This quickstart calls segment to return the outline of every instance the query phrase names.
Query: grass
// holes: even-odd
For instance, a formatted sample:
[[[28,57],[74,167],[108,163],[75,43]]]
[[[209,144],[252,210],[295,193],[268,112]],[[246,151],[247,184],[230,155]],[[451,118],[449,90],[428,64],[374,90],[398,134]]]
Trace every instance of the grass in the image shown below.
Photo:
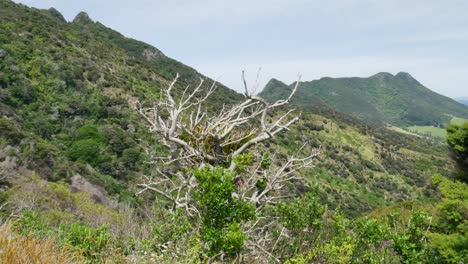
[[[351,127],[340,128],[338,123],[333,123],[330,119],[329,122],[325,127],[330,130],[330,133],[327,133],[323,130],[320,135],[325,138],[332,141],[341,143],[339,145],[350,145],[358,149],[360,153],[365,159],[370,160],[375,160],[375,148],[374,144],[371,139],[367,136],[361,134]]]
[[[411,132],[412,132],[423,135],[443,139],[447,138],[446,137],[446,131],[444,128],[440,128],[431,126],[411,126],[406,128]]]
[[[40,240],[33,237],[32,236],[26,237],[21,236],[15,232],[10,225],[2,225],[0,228],[0,264],[24,264],[29,263],[44,264],[61,263],[65,264],[74,263],[83,263],[79,258],[65,249],[59,249],[54,240]]]
[[[445,128],[442,128],[430,126],[409,126],[411,127],[406,127],[406,129],[407,130],[396,127],[389,128],[397,132],[406,133],[402,131],[407,131],[407,133],[416,133],[420,135],[429,136],[437,138],[444,139],[446,138],[446,132]],[[455,124],[460,126],[464,124],[466,122],[468,122],[468,119],[458,118],[460,117],[451,116],[452,118],[450,121],[451,124]]]
[[[403,129],[399,127],[393,126],[387,126],[386,128],[394,131],[400,133],[414,136],[418,137],[422,137],[421,136],[415,133],[413,133],[407,130]]]
[[[451,123],[456,125],[461,126],[466,122],[468,122],[468,119],[459,118],[457,117],[453,117],[450,122]]]

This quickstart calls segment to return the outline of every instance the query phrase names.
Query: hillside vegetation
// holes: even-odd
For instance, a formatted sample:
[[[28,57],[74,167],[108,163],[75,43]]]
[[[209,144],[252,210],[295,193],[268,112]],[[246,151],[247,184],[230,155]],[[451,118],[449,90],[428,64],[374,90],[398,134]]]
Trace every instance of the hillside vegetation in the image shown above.
[[[468,107],[449,98],[436,93],[428,89],[407,73],[401,72],[395,75],[388,73],[379,73],[367,78],[322,78],[318,80],[301,82],[299,90],[293,101],[296,104],[301,106],[323,104],[344,113],[371,123],[388,123],[399,127],[414,126],[432,126],[436,127],[443,126],[448,123],[450,119],[446,114],[468,119]],[[264,98],[272,100],[280,98],[291,89],[292,85],[287,85],[277,80],[271,80],[260,94]]]
[[[182,207],[174,208],[168,200],[154,192],[139,193],[141,183],[177,166],[164,167],[154,158],[168,155],[169,151],[161,137],[153,133],[137,110],[138,106],[151,107],[162,99],[162,91],[169,86],[177,73],[181,75],[172,92],[176,99],[193,91],[201,78],[206,79],[202,90],[206,91],[214,82],[188,66],[174,60],[150,45],[128,38],[81,13],[70,23],[56,10],[37,10],[5,0],[0,0],[0,221],[0,263],[7,263],[21,255],[25,263],[56,261],[62,263],[201,263],[217,261],[237,262],[340,263],[375,263],[386,257],[390,263],[441,262],[458,263],[465,260],[466,184],[447,180],[457,173],[446,144],[432,139],[396,132],[379,125],[369,124],[337,110],[325,100],[314,106],[308,104],[292,113],[301,117],[289,130],[278,133],[273,139],[254,146],[261,155],[261,167],[279,166],[301,150],[319,149],[321,154],[313,160],[313,165],[296,172],[299,179],[285,183],[282,198],[263,208],[260,215],[253,214],[257,205],[238,198],[239,179],[220,164],[214,164],[212,170],[193,167],[180,168],[180,173],[193,173],[198,183],[192,194],[199,214],[189,216]],[[211,114],[217,114],[223,108],[241,102],[245,97],[218,83],[216,90],[201,107]],[[245,249],[249,238],[245,226],[268,219],[272,224],[264,228],[266,253],[257,247],[258,256]],[[252,153],[247,152],[235,160],[240,176],[253,162]],[[427,108],[420,108],[416,119],[401,119],[408,124],[426,114],[431,122],[442,122],[437,113]],[[464,118],[463,109],[442,99],[448,114]],[[285,106],[267,116],[267,120],[274,120],[291,109]],[[209,151],[219,151],[216,139],[209,138],[204,147]],[[387,114],[397,119],[394,109],[376,116],[387,122]],[[261,191],[267,189],[267,181],[258,181],[254,188]],[[413,80],[396,80],[407,76],[401,74],[390,78],[402,85]],[[274,84],[278,96],[287,97],[287,91]],[[302,98],[306,87],[304,82],[297,94]],[[218,154],[231,149],[225,145]],[[276,156],[275,164],[270,164],[270,157]],[[42,258],[33,253],[43,250]],[[183,133],[180,138],[187,139],[191,136]],[[171,115],[163,113],[162,119]]]

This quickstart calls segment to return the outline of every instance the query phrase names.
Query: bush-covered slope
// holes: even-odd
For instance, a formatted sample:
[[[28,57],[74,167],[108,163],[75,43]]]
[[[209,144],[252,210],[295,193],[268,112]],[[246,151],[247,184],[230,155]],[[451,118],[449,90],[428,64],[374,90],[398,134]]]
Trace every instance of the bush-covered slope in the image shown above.
[[[38,10],[2,0],[0,4],[0,107],[3,128],[10,131],[19,130],[17,144],[29,144],[20,135],[28,135],[38,142],[34,147],[29,147],[31,151],[42,145],[44,149],[42,156],[35,156],[39,163],[24,162],[29,166],[39,170],[49,170],[40,163],[48,162],[52,170],[43,172],[47,177],[57,179],[74,174],[67,172],[73,167],[57,160],[84,161],[89,163],[100,172],[118,179],[126,179],[140,169],[143,150],[139,145],[138,139],[145,138],[142,124],[132,108],[136,100],[145,101],[157,99],[161,87],[168,85],[177,72],[182,76],[178,88],[191,83],[196,84],[200,77],[206,78],[193,69],[167,57],[155,48],[147,44],[127,38],[97,22],[93,22],[86,14],[80,13],[73,23],[67,23],[53,10]],[[235,102],[241,96],[220,84],[209,107]],[[5,137],[5,141],[11,141],[12,137]],[[206,85],[211,85],[209,78]],[[58,167],[63,167],[60,173]]]
[[[349,215],[357,216],[372,209],[389,205],[395,202],[407,200],[430,200],[434,198],[433,194],[428,187],[432,175],[439,173],[446,175],[453,175],[455,165],[447,159],[448,151],[445,144],[436,140],[396,132],[384,127],[370,126],[363,122],[325,107],[320,106],[303,109],[301,119],[298,124],[285,134],[274,140],[274,144],[269,146],[280,153],[294,155],[303,142],[323,149],[323,154],[318,158],[315,168],[303,172],[309,183],[321,185],[320,191],[324,202],[332,207],[339,207]]]
[[[132,185],[143,174],[150,174],[153,170],[147,162],[147,147],[163,151],[156,138],[147,132],[142,121],[133,108],[135,100],[146,102],[158,99],[160,88],[169,84],[177,71],[181,74],[182,80],[178,87],[196,82],[201,75],[191,68],[171,59],[147,44],[127,38],[80,13],[72,23],[66,23],[56,10],[38,10],[2,0],[0,11],[0,61],[1,109],[0,128],[3,168],[16,168],[15,176],[36,174],[49,181],[65,180],[71,183],[74,176],[80,175],[119,198],[134,201]],[[371,127],[323,106],[326,102],[317,98],[322,106],[305,108],[300,123],[269,147],[283,154],[292,153],[301,142],[324,148],[324,153],[317,162],[317,168],[305,173],[312,182],[327,185],[327,203],[334,205],[339,198],[345,210],[356,215],[384,204],[411,198],[421,198],[428,177],[435,172],[451,171],[450,165],[445,166],[445,147],[425,140]],[[215,108],[238,101],[242,96],[220,85],[206,107]],[[278,88],[275,95],[286,96],[287,86],[276,80],[270,82],[271,90]],[[318,82],[345,82],[331,79]],[[307,90],[302,88],[296,98],[305,98],[299,94]],[[9,184],[19,183],[16,179]],[[405,77],[401,74],[393,78]]]
[[[468,107],[444,96],[438,94],[425,87],[407,73],[401,72],[394,76],[389,73],[379,73],[367,78],[328,78],[301,83],[297,94],[294,99],[294,103],[300,105],[312,105],[320,103],[324,103],[336,110],[366,121],[374,123],[388,123],[400,126],[416,125],[421,126],[434,126],[445,125],[449,120],[448,114],[464,118],[468,118]],[[263,97],[271,100],[280,98],[282,94],[291,89],[291,85],[286,85],[276,80],[271,80],[260,94]]]
[[[151,263],[201,261],[203,249],[196,232],[200,226],[182,214],[169,212],[163,200],[152,194],[134,195],[138,190],[137,185],[145,175],[151,176],[155,170],[148,157],[167,154],[157,137],[147,131],[143,121],[134,108],[136,99],[146,104],[159,99],[161,88],[168,85],[177,72],[181,74],[181,81],[175,88],[175,94],[188,84],[194,85],[202,76],[193,69],[168,57],[150,45],[127,38],[80,13],[72,23],[67,23],[56,10],[39,10],[0,0],[0,219],[14,221],[16,232],[50,240],[52,246],[57,244],[87,258],[88,262]],[[306,180],[290,185],[291,194],[301,194],[317,184],[321,207],[338,208],[349,216],[358,217],[374,209],[404,200],[433,201],[436,197],[429,178],[435,173],[451,175],[454,166],[448,160],[446,146],[430,140],[394,132],[382,127],[373,127],[325,106],[325,100],[317,99],[319,106],[305,106],[300,122],[272,142],[265,143],[261,148],[284,159],[287,155],[296,154],[298,147],[305,143],[310,147],[321,147],[323,152],[315,163],[315,167],[301,172]],[[220,84],[217,92],[210,98],[206,107],[214,111],[220,109],[222,105],[235,103],[243,97]],[[291,248],[284,258],[299,252]],[[284,89],[278,89],[278,94],[285,96]],[[283,211],[287,214],[289,209],[286,203]]]

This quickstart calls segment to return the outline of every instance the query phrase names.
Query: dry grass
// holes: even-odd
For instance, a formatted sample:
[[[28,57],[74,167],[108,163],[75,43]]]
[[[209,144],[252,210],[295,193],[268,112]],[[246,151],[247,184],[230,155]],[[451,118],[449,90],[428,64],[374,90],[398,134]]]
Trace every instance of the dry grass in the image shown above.
[[[65,249],[59,249],[56,243],[51,240],[41,240],[31,237],[23,237],[15,233],[9,225],[0,226],[0,264],[27,264],[31,263],[40,264],[60,264],[83,263],[83,261],[75,255]]]

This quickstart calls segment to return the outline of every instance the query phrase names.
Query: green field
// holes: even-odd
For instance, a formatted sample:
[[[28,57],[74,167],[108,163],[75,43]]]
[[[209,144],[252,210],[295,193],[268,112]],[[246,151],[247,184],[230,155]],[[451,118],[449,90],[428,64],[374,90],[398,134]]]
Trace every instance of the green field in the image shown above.
[[[457,117],[453,117],[450,122],[452,124],[458,125],[460,126],[464,124],[466,122],[468,122],[468,119],[459,118]]]
[[[446,135],[446,131],[445,128],[434,127],[432,126],[409,126],[411,127],[406,127],[405,130],[421,135],[434,137],[436,138],[445,139]],[[468,122],[468,119],[465,119],[453,116],[450,122],[451,124],[455,124],[460,126],[464,124],[466,122]]]
[[[387,126],[387,129],[393,130],[393,131],[405,134],[414,136],[421,137],[421,135],[414,133],[399,127],[393,126]]]
[[[446,131],[444,128],[440,128],[431,126],[411,126],[406,128],[408,131],[416,133],[421,135],[434,137],[436,138],[445,139],[446,135]]]

